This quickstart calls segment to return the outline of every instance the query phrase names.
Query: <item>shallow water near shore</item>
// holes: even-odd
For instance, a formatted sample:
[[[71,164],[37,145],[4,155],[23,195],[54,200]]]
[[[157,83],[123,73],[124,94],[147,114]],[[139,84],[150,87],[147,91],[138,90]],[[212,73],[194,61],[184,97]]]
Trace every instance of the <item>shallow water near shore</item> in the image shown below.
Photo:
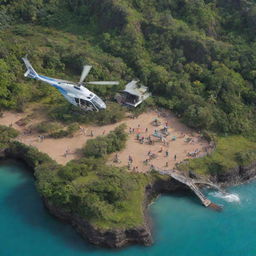
[[[153,219],[155,244],[150,247],[132,246],[119,250],[100,249],[84,242],[76,232],[68,225],[60,222],[48,214],[43,205],[38,194],[35,189],[33,177],[29,171],[21,164],[7,162],[0,165],[0,244],[0,256],[7,256],[35,256],[54,256],[58,255],[67,256],[78,256],[85,255],[96,256],[109,255],[126,256],[130,255],[157,256],[224,256],[230,255],[235,256],[247,256],[256,255],[256,182],[231,188],[228,190],[229,194],[223,195],[211,191],[206,194],[216,203],[221,204],[225,207],[222,212],[215,212],[200,205],[196,198],[182,194],[175,194],[171,196],[161,196],[150,208],[150,213]]]

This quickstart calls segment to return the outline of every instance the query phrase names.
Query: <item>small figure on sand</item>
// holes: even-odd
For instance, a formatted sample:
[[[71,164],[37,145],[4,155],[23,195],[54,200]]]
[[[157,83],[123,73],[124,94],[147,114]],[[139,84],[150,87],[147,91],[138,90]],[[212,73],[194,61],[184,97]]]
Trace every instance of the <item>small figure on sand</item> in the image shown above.
[[[86,135],[85,130],[85,129],[86,128],[82,127],[79,129],[81,130],[81,134],[85,136]]]
[[[64,155],[66,158],[69,153],[69,149],[67,148]]]
[[[149,159],[145,159],[144,162],[145,165],[148,165]]]
[[[113,162],[116,163],[121,163],[121,160],[120,162],[119,157],[117,153],[116,152]]]

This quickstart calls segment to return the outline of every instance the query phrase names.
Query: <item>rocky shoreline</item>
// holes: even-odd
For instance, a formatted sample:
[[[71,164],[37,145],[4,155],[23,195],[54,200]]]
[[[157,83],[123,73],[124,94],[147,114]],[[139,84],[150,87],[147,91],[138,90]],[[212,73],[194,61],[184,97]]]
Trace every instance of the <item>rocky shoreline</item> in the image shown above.
[[[152,222],[148,214],[148,206],[158,194],[167,193],[190,191],[186,186],[171,178],[167,179],[158,179],[153,183],[147,186],[145,190],[145,199],[143,203],[144,215],[144,223],[138,227],[127,229],[113,229],[103,230],[95,227],[86,220],[75,214],[73,214],[63,209],[57,207],[47,200],[47,198],[43,198],[44,205],[52,215],[63,221],[70,223],[77,232],[85,239],[91,243],[98,246],[113,248],[120,248],[132,244],[140,244],[145,246],[149,246],[153,244],[152,226]],[[247,182],[256,177],[256,161],[248,166],[239,166],[230,170],[227,172],[210,177],[212,181],[223,187],[234,185],[236,185]],[[0,158],[5,159],[13,159],[22,161],[29,166],[33,170],[34,167],[32,163],[28,161],[24,155],[19,152],[14,152],[7,148],[6,150],[1,151]]]
[[[212,182],[213,182],[221,186],[222,187],[226,187],[233,186],[249,182],[254,179],[255,179],[256,175],[256,161],[254,161],[254,162],[247,166],[238,166],[229,170],[224,173],[219,174],[211,177]]]
[[[188,189],[183,185],[172,179],[167,180],[159,180],[152,184],[146,187],[145,199],[143,204],[144,212],[144,224],[138,227],[129,229],[117,229],[105,230],[99,229],[90,224],[89,222],[77,215],[70,214],[70,213],[62,209],[58,208],[52,204],[45,198],[43,200],[46,207],[52,215],[63,221],[70,223],[73,227],[83,238],[87,240],[91,243],[98,246],[113,248],[119,248],[127,246],[131,244],[138,244],[146,246],[149,246],[153,244],[152,226],[152,222],[150,217],[148,214],[148,207],[153,200],[156,196],[162,193],[168,193],[178,191],[183,191]]]

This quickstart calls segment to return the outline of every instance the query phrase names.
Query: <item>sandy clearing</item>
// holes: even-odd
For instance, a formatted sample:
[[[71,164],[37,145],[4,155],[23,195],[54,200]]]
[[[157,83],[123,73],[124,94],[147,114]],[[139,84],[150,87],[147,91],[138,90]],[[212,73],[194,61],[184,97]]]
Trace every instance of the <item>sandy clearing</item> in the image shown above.
[[[15,129],[19,130],[21,134],[18,139],[20,142],[37,147],[42,152],[46,153],[61,164],[66,164],[69,160],[80,158],[79,151],[88,139],[92,138],[90,135],[92,130],[94,137],[101,135],[106,134],[122,123],[127,123],[127,132],[134,129],[134,133],[130,134],[126,147],[123,151],[118,153],[118,158],[121,162],[117,164],[112,161],[115,157],[115,154],[112,154],[109,159],[109,164],[113,164],[119,166],[127,166],[129,155],[134,159],[130,169],[143,172],[148,171],[151,165],[163,169],[173,169],[176,163],[188,158],[186,153],[200,150],[199,156],[205,154],[205,148],[209,147],[208,143],[200,137],[200,135],[183,124],[171,113],[167,111],[158,112],[152,111],[144,113],[135,119],[127,118],[121,122],[115,124],[98,127],[98,126],[82,126],[85,130],[84,134],[81,130],[71,138],[54,139],[46,138],[42,141],[40,141],[37,133],[28,134],[24,134],[28,127],[45,119],[41,116],[33,117],[27,125],[22,127],[14,123],[31,113],[32,110],[24,113],[4,112],[4,116],[0,118],[0,124],[5,125],[12,125]],[[168,121],[168,131],[170,134],[167,138],[168,146],[163,144],[160,140],[152,136],[155,129],[159,130]],[[136,139],[136,134],[140,131],[141,136],[147,137],[151,134],[151,139],[155,141],[154,145],[142,144]],[[149,150],[158,157],[150,161],[147,166],[142,162],[147,159]],[[153,126],[152,122],[156,117],[163,124],[157,127]],[[184,142],[187,137],[192,138],[193,142],[191,143]],[[176,136],[176,140],[172,141],[173,136]],[[168,151],[168,157],[166,157],[166,151]],[[65,154],[68,149],[69,155]],[[173,159],[176,154],[177,160]],[[146,133],[146,127],[148,130]],[[162,149],[162,152],[158,152]]]

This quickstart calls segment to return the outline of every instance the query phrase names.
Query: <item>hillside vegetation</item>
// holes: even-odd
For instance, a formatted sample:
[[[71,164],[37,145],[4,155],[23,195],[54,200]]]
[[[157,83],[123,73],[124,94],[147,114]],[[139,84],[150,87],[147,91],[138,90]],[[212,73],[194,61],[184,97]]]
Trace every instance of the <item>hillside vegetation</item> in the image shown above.
[[[256,3],[252,0],[195,0],[191,1],[181,0],[62,0],[23,0],[19,1],[4,0],[0,8],[1,37],[0,48],[1,94],[0,107],[5,108],[19,108],[27,102],[41,99],[45,102],[65,107],[66,104],[56,90],[22,77],[24,69],[20,58],[27,52],[32,62],[38,71],[49,75],[78,80],[83,63],[93,64],[94,68],[88,79],[117,79],[124,83],[137,76],[155,95],[155,102],[180,114],[189,126],[200,129],[206,129],[225,134],[254,134],[256,94],[256,45],[255,41],[256,29]],[[108,87],[90,86],[97,93],[110,99],[120,86]],[[71,107],[66,107],[67,116]]]

